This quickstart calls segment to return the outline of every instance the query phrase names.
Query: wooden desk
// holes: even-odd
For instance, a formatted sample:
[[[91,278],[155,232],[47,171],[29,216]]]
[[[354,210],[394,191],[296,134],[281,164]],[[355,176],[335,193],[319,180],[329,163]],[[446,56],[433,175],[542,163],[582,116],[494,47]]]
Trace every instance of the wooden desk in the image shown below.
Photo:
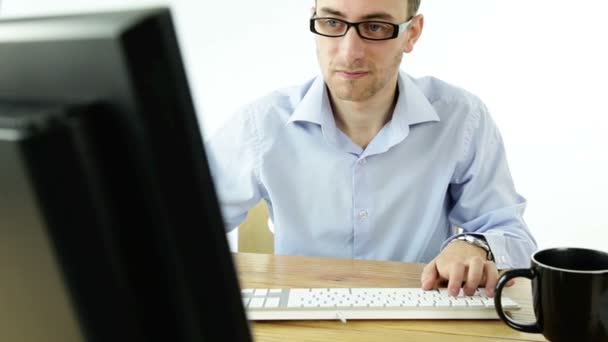
[[[542,335],[522,333],[512,329],[499,320],[371,320],[357,321],[353,320],[346,323],[338,321],[293,321],[269,322],[259,321],[251,324],[256,342],[277,341],[371,341],[375,342],[406,341],[476,342],[481,341],[545,341]],[[420,287],[419,277],[424,264],[312,257],[282,256],[267,254],[238,253],[234,255],[242,287],[247,288],[320,287]],[[523,308],[514,314],[514,318],[521,321],[530,322],[534,320],[534,315],[532,310],[530,284],[526,279],[518,279],[516,285],[505,290],[504,294],[516,300]]]

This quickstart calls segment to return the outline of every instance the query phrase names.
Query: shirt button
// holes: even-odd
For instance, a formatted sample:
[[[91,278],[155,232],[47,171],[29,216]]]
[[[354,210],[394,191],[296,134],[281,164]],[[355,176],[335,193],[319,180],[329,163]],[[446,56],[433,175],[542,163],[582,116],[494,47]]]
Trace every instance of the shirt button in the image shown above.
[[[366,164],[367,160],[366,158],[363,158],[359,160],[359,163],[362,164]]]
[[[361,210],[359,213],[359,218],[362,220],[366,219],[369,215],[367,211],[365,210]]]

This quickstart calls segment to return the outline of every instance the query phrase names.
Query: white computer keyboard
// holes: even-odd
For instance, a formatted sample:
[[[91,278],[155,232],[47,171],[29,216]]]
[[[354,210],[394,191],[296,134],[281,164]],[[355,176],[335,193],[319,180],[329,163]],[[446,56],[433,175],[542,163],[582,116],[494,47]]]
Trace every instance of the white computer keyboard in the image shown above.
[[[486,296],[484,289],[478,289],[473,296],[467,296],[462,293],[457,297],[450,297],[447,293],[447,289],[441,289],[426,291],[419,288],[295,288],[287,289],[242,289],[243,301],[249,320],[331,320],[335,319],[345,321],[351,319],[498,319],[494,305],[494,299]],[[517,303],[503,295],[502,300],[503,308],[508,311],[521,309]]]

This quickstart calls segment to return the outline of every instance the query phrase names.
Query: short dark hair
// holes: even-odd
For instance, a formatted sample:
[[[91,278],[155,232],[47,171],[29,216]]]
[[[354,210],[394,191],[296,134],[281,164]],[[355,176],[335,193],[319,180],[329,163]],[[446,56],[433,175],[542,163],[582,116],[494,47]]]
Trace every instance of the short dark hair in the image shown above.
[[[421,1],[422,0],[407,0],[408,2],[408,19],[416,15],[417,12],[419,8]],[[316,7],[317,0],[315,0],[315,5]]]
[[[408,18],[415,16],[419,8],[421,1],[422,0],[408,0]]]

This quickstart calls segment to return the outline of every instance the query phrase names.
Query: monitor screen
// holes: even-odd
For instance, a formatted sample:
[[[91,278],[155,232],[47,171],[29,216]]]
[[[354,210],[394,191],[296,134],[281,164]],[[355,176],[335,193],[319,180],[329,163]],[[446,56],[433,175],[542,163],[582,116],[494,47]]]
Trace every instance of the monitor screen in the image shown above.
[[[0,340],[19,341],[251,341],[250,331],[242,303],[239,286],[186,77],[170,10],[166,8],[145,9],[31,18],[11,18],[0,20],[0,273]]]

